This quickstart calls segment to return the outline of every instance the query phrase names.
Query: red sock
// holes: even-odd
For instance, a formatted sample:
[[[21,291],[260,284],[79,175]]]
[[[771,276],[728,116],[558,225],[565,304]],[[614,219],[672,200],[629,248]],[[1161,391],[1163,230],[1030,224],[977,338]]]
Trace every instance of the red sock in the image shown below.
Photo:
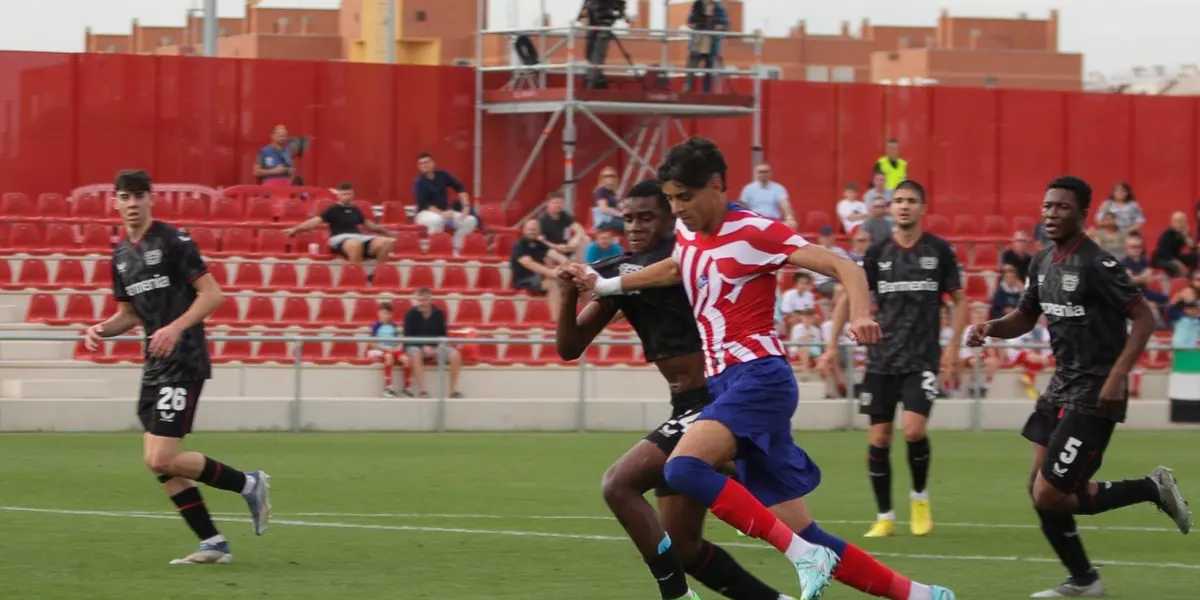
[[[384,380],[386,388],[391,388],[393,381],[393,365],[384,365]]]
[[[729,478],[710,509],[713,514],[724,522],[747,535],[767,542],[781,552],[786,552],[792,541],[794,533],[768,509],[759,502],[748,490],[735,480]]]
[[[896,573],[854,545],[848,544],[834,573],[835,579],[841,583],[868,594],[893,600],[908,600],[912,584],[910,580]]]
[[[405,368],[403,372],[404,384],[405,389],[411,388],[411,383],[412,377],[410,369]]]

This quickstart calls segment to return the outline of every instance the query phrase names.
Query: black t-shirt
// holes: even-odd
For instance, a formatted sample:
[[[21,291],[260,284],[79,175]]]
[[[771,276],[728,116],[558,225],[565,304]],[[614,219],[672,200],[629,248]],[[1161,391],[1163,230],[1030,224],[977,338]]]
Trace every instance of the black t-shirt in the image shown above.
[[[336,204],[327,208],[321,215],[321,219],[329,225],[330,231],[330,236],[359,233],[359,226],[365,223],[366,219],[357,206]]]
[[[403,336],[408,337],[420,337],[425,338],[446,337],[448,333],[445,312],[435,305],[432,308],[429,318],[422,314],[418,307],[414,306],[406,312],[403,322]],[[407,347],[436,346],[436,343],[407,343]]]
[[[930,233],[924,233],[911,248],[900,247],[892,236],[871,246],[863,259],[863,267],[878,305],[876,319],[882,330],[882,342],[868,349],[868,372],[883,374],[904,374],[939,370],[941,352],[940,341],[940,315],[943,295],[961,288],[961,278],[955,253],[947,241]]]
[[[112,271],[114,299],[118,302],[129,302],[144,329],[147,340],[157,331],[182,316],[191,307],[197,296],[193,283],[208,271],[196,244],[184,233],[167,224],[155,220],[150,226],[142,240],[135,244],[124,238],[113,250]],[[211,362],[207,347],[203,323],[198,323],[181,333],[177,346],[169,356],[161,358],[147,355],[143,375],[143,385],[163,385],[198,382],[211,378]]]
[[[1101,388],[1125,346],[1128,336],[1128,312],[1143,299],[1141,292],[1128,274],[1124,265],[1086,236],[1082,236],[1063,256],[1055,258],[1053,246],[1042,250],[1034,258],[1019,310],[1034,316],[1045,315],[1048,321],[1052,350],[1058,366],[1041,400],[1057,407],[1069,407],[1082,413],[1124,422],[1126,410],[1124,402],[1116,409],[1105,411],[1097,407]]]
[[[1018,256],[1013,250],[1009,249],[1003,252],[1001,260],[1001,265],[1012,265],[1017,271],[1018,276],[1023,279],[1027,277],[1032,259],[1032,255]]]
[[[702,351],[701,342],[697,325],[690,302],[682,285],[645,289],[627,294],[596,298],[609,312],[621,311],[639,336],[648,363]],[[590,266],[603,277],[618,277],[624,274],[636,272],[671,256],[675,241],[671,239],[644,253],[622,255],[595,262]]]
[[[566,232],[574,223],[573,217],[564,211],[557,217],[552,217],[547,213],[542,214],[539,218],[539,222],[542,233],[546,240],[555,244],[563,244],[567,242]]]
[[[528,256],[536,263],[543,263],[550,249],[545,244],[539,240],[522,237],[514,244],[511,254],[510,265],[514,282],[531,277],[536,274],[520,263],[520,258]]]

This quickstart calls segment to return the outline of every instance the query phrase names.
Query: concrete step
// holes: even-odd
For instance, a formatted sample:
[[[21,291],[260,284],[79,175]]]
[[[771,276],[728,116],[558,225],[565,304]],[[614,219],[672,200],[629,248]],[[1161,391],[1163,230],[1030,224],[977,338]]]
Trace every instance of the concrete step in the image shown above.
[[[0,324],[18,323],[23,321],[24,315],[20,314],[15,305],[11,304],[2,304],[0,307]]]
[[[0,341],[0,361],[13,360],[31,361],[54,360],[69,360],[73,358],[73,343],[68,341]]]
[[[109,398],[109,382],[102,380],[63,379],[53,380],[42,380],[21,379],[0,382],[0,398],[15,399],[105,399]]]

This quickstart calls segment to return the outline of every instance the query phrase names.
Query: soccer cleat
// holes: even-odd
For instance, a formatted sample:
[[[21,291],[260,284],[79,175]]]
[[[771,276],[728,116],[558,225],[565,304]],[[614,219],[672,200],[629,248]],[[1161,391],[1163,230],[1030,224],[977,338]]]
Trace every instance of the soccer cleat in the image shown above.
[[[699,595],[695,592],[689,589],[688,593],[676,600],[701,600]]]
[[[261,536],[267,531],[271,514],[271,506],[269,492],[269,484],[270,476],[262,471],[256,471],[248,474],[255,478],[255,483],[249,492],[242,495],[248,506],[252,519],[255,534]]]
[[[169,564],[173,565],[196,564],[228,564],[232,562],[233,557],[228,542],[223,541],[216,544],[209,544],[201,543],[197,550],[190,554],[182,558],[172,560]]]
[[[912,499],[910,507],[910,525],[911,531],[914,536],[924,536],[929,534],[933,528],[930,500],[924,500]]]
[[[1160,496],[1159,509],[1173,519],[1180,531],[1184,534],[1188,534],[1192,525],[1191,518],[1191,512],[1186,501],[1181,494],[1177,485],[1177,481],[1169,468],[1162,466],[1157,466],[1148,477],[1157,487]]]
[[[382,392],[382,396],[386,398],[395,398],[397,394],[392,388],[385,388]]]
[[[881,517],[875,522],[864,536],[868,538],[873,538],[890,537],[894,535],[895,531],[895,524],[894,520],[885,517]]]
[[[809,551],[795,560],[793,564],[797,571],[802,592],[799,600],[815,600],[820,598],[833,579],[833,572],[839,562],[839,558],[835,552],[823,546],[812,546]]]
[[[1060,598],[1083,597],[1103,597],[1107,595],[1100,579],[1097,579],[1093,582],[1087,585],[1082,585],[1078,584],[1069,578],[1067,581],[1053,589],[1043,591],[1032,595],[1031,598]]]
[[[932,594],[931,596],[932,600],[957,600],[956,596],[952,590],[939,586],[930,586]]]

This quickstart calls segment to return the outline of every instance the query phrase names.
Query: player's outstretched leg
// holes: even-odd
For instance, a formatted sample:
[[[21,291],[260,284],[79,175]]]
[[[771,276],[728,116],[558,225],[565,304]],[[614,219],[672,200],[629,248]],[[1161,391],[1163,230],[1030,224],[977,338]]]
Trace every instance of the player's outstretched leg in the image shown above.
[[[812,543],[828,547],[838,554],[840,561],[833,575],[837,581],[861,592],[890,600],[956,600],[955,594],[947,588],[922,584],[911,580],[885,566],[863,550],[821,529],[818,524],[810,519],[810,523],[801,533],[801,537]]]
[[[202,483],[215,488],[240,494],[246,502],[250,512],[255,534],[260,536],[267,531],[271,510],[269,491],[269,477],[264,471],[243,472],[196,452],[178,452],[180,439],[147,434],[145,438],[145,462],[152,472]]]
[[[183,558],[172,560],[170,564],[229,564],[233,557],[228,543],[215,526],[198,488],[190,480],[163,475],[157,475],[158,479],[166,492],[189,527],[200,541],[199,546],[195,551]]]
[[[906,409],[902,416],[907,447],[907,459],[911,474],[910,513],[910,530],[914,536],[923,536],[929,534],[933,528],[930,499],[927,487],[929,473],[931,465],[931,447],[927,432],[927,423],[928,407],[923,414]]]

